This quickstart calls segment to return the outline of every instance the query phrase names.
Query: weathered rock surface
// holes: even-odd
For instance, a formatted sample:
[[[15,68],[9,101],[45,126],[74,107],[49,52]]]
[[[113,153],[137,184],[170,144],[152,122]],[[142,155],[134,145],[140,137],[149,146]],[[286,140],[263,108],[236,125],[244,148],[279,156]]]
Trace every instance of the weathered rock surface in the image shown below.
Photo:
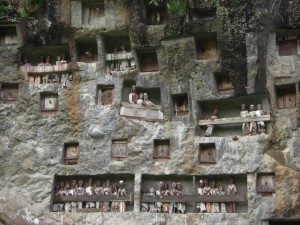
[[[19,83],[18,101],[16,105],[0,104],[0,224],[11,225],[27,225],[122,224],[150,224],[247,225],[260,224],[263,219],[300,219],[300,131],[298,127],[299,115],[298,108],[277,110],[277,102],[276,85],[295,83],[299,99],[300,55],[279,57],[276,51],[276,29],[284,27],[289,29],[300,27],[298,8],[299,4],[297,0],[285,1],[265,1],[243,2],[229,6],[225,4],[218,8],[216,18],[211,20],[191,21],[188,16],[183,20],[175,21],[178,16],[173,14],[168,25],[146,26],[146,8],[142,1],[133,0],[127,1],[105,0],[105,26],[83,26],[77,16],[81,15],[80,9],[81,1],[63,1],[48,1],[48,15],[43,15],[53,23],[36,34],[29,36],[24,35],[24,45],[35,43],[42,44],[39,34],[43,37],[44,44],[69,43],[74,72],[70,87],[64,88],[60,85],[52,84],[36,87],[24,81],[18,71],[18,46],[0,46],[0,83]],[[141,183],[140,174],[165,175],[170,174],[224,176],[244,174],[247,178],[246,186],[248,202],[243,213],[200,214],[192,213],[182,214],[156,214],[139,212]],[[55,175],[93,175],[106,173],[113,174],[131,173],[136,175],[135,185],[134,211],[125,213],[55,213],[50,210],[51,195]],[[206,100],[219,100],[218,104],[223,105],[222,99],[229,97],[218,95],[214,72],[228,71],[237,96],[262,92],[267,97],[263,100],[272,117],[267,133],[253,136],[226,135],[204,137],[197,126],[198,120],[204,118],[204,113],[199,102]],[[140,73],[139,68],[129,72],[119,72],[112,75],[106,73],[104,33],[128,29],[133,54],[139,67],[138,52],[144,46],[156,47],[160,72]],[[160,88],[160,100],[165,122],[149,122],[126,118],[119,115],[125,85],[125,81],[134,81],[139,88]],[[200,32],[217,32],[218,45],[220,58],[200,61],[196,59],[194,35]],[[98,51],[97,63],[76,63],[76,38],[94,37],[97,41]],[[275,172],[276,192],[268,196],[259,196],[256,190],[257,173]],[[53,115],[42,113],[40,109],[40,95],[42,91],[58,93],[59,104],[57,113]],[[153,160],[153,139],[170,139],[171,158],[162,162]],[[217,151],[217,164],[204,165],[199,163],[199,143],[215,143]],[[66,142],[78,142],[80,150],[80,163],[76,165],[63,165],[63,149]],[[111,159],[111,144],[113,139],[128,139],[128,155],[126,161],[115,161]],[[96,104],[97,92],[97,85],[114,85],[114,100],[111,106],[100,106]],[[189,104],[189,115],[180,117],[174,115],[173,95],[187,93]],[[240,108],[233,108],[230,113],[235,112],[239,115]],[[39,21],[38,25],[43,25],[45,21]]]

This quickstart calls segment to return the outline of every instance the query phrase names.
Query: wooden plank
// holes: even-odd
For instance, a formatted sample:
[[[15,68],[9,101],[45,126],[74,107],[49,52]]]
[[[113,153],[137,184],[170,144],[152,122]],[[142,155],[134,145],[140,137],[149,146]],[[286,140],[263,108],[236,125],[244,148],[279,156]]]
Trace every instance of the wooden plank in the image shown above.
[[[159,105],[149,106],[145,106],[136,104],[132,104],[125,102],[123,102],[121,103],[123,107],[130,108],[146,109],[157,110],[161,110],[161,106]]]
[[[161,111],[148,109],[146,108],[131,108],[122,106],[120,110],[120,115],[129,118],[136,119],[153,122],[163,122],[163,114]]]
[[[76,212],[83,213],[98,212],[106,212],[106,210],[102,208],[84,208],[80,209],[76,209]]]
[[[240,117],[224,118],[212,120],[200,120],[198,124],[199,126],[214,125],[220,125],[231,124],[235,124],[251,122],[269,121],[270,121],[270,115],[264,115],[260,117],[248,117],[244,118]]]
[[[70,195],[68,196],[54,196],[53,201],[54,203],[69,202],[92,202],[111,201],[122,201],[129,202],[133,201],[133,196],[131,195],[122,196],[112,195],[92,195],[78,196],[74,196]]]
[[[42,75],[42,76],[50,74],[59,74],[68,73],[72,73],[72,70],[58,70],[56,71],[40,72],[28,72],[29,75],[34,76],[38,76]]]
[[[257,193],[274,193],[277,191],[274,189],[263,189],[257,188]]]
[[[155,196],[157,197],[143,195],[141,198],[141,202],[246,202],[247,200],[247,196],[245,195],[225,196],[219,196],[205,195],[207,196],[202,195],[202,196],[198,195],[194,195],[174,196]]]

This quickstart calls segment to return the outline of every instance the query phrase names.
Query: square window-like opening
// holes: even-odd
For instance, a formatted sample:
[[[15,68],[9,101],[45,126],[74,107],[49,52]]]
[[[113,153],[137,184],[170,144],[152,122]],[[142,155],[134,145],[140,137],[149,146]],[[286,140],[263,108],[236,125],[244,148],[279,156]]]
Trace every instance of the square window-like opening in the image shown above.
[[[221,95],[234,95],[234,90],[230,77],[228,73],[215,73],[216,82],[217,86],[218,94]]]
[[[96,101],[98,105],[102,105],[103,106],[108,105],[112,105],[114,97],[114,85],[98,85],[97,90],[97,99]]]
[[[153,51],[141,52],[139,53],[140,65],[140,71],[143,72],[152,72],[159,71],[159,66],[156,52],[155,50],[151,50]]]
[[[170,140],[168,139],[155,139],[154,141],[154,145],[153,158],[156,159],[170,159]]]
[[[136,64],[132,54],[131,51],[131,46],[128,31],[123,31],[119,32],[114,32],[106,34],[105,34],[104,38],[105,50],[106,55],[105,55],[107,70],[108,74],[109,73],[120,71],[124,71],[131,70],[136,68]]]
[[[215,143],[201,143],[199,146],[199,162],[202,163],[216,163],[216,148]]]
[[[98,58],[98,50],[97,43],[96,39],[90,39],[86,40],[78,40],[76,41],[77,55],[77,61],[82,62],[89,63],[96,62]]]
[[[164,1],[159,2],[158,5],[151,4],[149,0],[146,0],[147,12],[147,25],[158,25],[165,24],[167,20],[167,9],[166,2]]]
[[[295,84],[293,85],[279,86],[276,88],[277,98],[277,105],[278,109],[284,109],[295,108],[297,107],[296,94],[296,86]]]
[[[259,193],[274,193],[276,192],[275,185],[275,173],[258,173],[257,176],[257,181],[256,186],[258,194]]]
[[[103,25],[105,22],[105,7],[104,0],[88,0],[83,3],[82,12],[82,17],[83,21],[82,21],[84,25]]]
[[[16,104],[18,101],[18,84],[7,83],[3,83],[1,84],[0,101],[4,104]]]
[[[217,59],[218,57],[217,46],[217,42],[216,37],[208,39],[200,38],[196,38],[197,58],[198,60],[202,60]]]
[[[64,164],[69,165],[74,165],[79,163],[79,143],[75,142],[73,143],[65,143],[64,148]]]
[[[16,28],[15,26],[2,26],[4,27],[0,27],[0,45],[16,45],[18,42]]]
[[[277,39],[278,50],[279,52],[279,56],[286,56],[293,55],[297,55],[297,43],[298,39],[300,39],[298,36],[294,35],[295,36],[278,36]]]
[[[58,109],[58,95],[57,93],[45,92],[43,93],[41,93],[41,100],[40,104],[41,108],[41,111],[46,112],[56,112]]]
[[[175,115],[178,116],[185,116],[189,114],[189,107],[188,100],[188,96],[185,92],[185,94],[181,94],[173,95],[174,107]]]
[[[114,140],[112,141],[111,152],[111,158],[114,160],[120,161],[125,160],[127,159],[128,149],[127,139],[120,139],[118,140]]]
[[[200,1],[193,1],[193,3],[191,11],[192,20],[194,21],[198,21],[204,19],[211,19],[215,17],[216,13],[216,8],[211,4],[206,2]]]

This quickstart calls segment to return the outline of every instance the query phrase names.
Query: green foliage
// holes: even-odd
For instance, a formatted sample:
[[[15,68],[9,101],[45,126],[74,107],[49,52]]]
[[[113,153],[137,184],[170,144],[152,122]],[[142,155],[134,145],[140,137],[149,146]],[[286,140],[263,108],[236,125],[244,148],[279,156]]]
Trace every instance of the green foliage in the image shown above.
[[[168,3],[171,11],[174,12],[178,13],[179,16],[184,16],[186,11],[187,1],[185,0],[169,0]]]
[[[35,12],[42,7],[43,3],[43,0],[8,0],[6,1],[0,1],[0,20],[6,20],[12,22],[17,22],[22,18],[30,16],[30,14]]]
[[[163,1],[161,0],[150,0],[149,2],[150,6],[151,4],[156,6],[160,6],[158,5]]]
[[[188,0],[167,0],[168,7],[169,7],[172,12],[177,13],[178,13],[179,16],[184,16],[186,11],[187,3]],[[160,4],[164,2],[164,0],[150,0],[149,3],[151,5],[159,6]]]

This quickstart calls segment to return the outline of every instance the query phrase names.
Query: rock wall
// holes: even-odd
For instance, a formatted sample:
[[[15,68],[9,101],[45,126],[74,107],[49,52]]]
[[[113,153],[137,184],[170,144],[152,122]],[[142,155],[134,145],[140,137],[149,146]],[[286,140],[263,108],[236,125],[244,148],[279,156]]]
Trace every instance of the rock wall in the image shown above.
[[[141,1],[105,0],[105,25],[82,25],[82,1],[47,1],[45,18],[50,21],[46,27],[41,25],[47,20],[37,20],[34,32],[28,30],[29,23],[17,24],[19,40],[18,45],[0,46],[0,83],[19,83],[17,105],[0,104],[0,224],[19,225],[70,224],[192,224],[205,225],[212,224],[251,225],[274,219],[300,220],[300,178],[299,105],[300,55],[288,56],[279,56],[275,38],[280,29],[300,36],[299,16],[295,14],[300,5],[297,0],[287,2],[275,1],[262,1],[234,3],[223,2],[217,9],[215,17],[196,21],[191,18],[191,1],[183,18],[168,7],[169,23],[161,25],[146,25],[147,6]],[[237,213],[199,214],[192,212],[185,214],[141,213],[140,206],[143,174],[156,175],[221,176],[242,175],[246,177],[244,193],[248,200]],[[133,211],[122,213],[65,213],[51,212],[51,199],[55,175],[73,176],[78,175],[125,174],[135,174]],[[34,85],[24,81],[23,77],[19,70],[20,46],[42,45],[69,44],[73,79],[67,89],[59,84]],[[239,116],[241,96],[245,98],[258,93],[263,96],[260,100],[265,110],[272,115],[266,134],[242,136],[240,125],[227,132],[221,130],[211,137],[204,137],[203,128],[199,128],[198,121],[206,116],[206,101],[212,101],[215,107],[222,108],[228,98],[233,106],[226,106],[227,112],[220,111],[220,115]],[[134,82],[138,88],[159,88],[161,109],[164,114],[164,122],[148,122],[120,116],[121,102],[125,100],[126,83]],[[109,35],[118,35],[119,31],[127,33],[130,38],[131,51],[136,63],[136,69],[122,72],[107,73],[105,53],[105,38]],[[197,60],[196,36],[217,32],[218,58],[209,60]],[[97,40],[98,54],[97,61],[92,63],[76,62],[76,39],[93,38]],[[297,106],[290,109],[277,109],[277,86],[295,84]],[[266,196],[260,196],[256,189],[257,173],[275,173],[276,192]],[[157,54],[159,72],[140,72],[140,51],[154,49]],[[58,92],[58,110],[54,115],[40,112],[40,92]],[[213,164],[199,164],[199,143],[216,143],[217,162]],[[169,139],[171,152],[168,160],[158,161],[153,159],[153,139]],[[79,142],[80,160],[78,165],[67,165],[63,164],[64,144],[70,142]],[[114,139],[128,139],[128,158],[122,162],[111,159],[111,144]],[[218,94],[215,72],[228,72],[235,92],[234,96]],[[96,103],[98,85],[114,85],[113,103],[107,107]],[[184,93],[188,96],[188,115],[176,116],[174,110],[174,97]]]

